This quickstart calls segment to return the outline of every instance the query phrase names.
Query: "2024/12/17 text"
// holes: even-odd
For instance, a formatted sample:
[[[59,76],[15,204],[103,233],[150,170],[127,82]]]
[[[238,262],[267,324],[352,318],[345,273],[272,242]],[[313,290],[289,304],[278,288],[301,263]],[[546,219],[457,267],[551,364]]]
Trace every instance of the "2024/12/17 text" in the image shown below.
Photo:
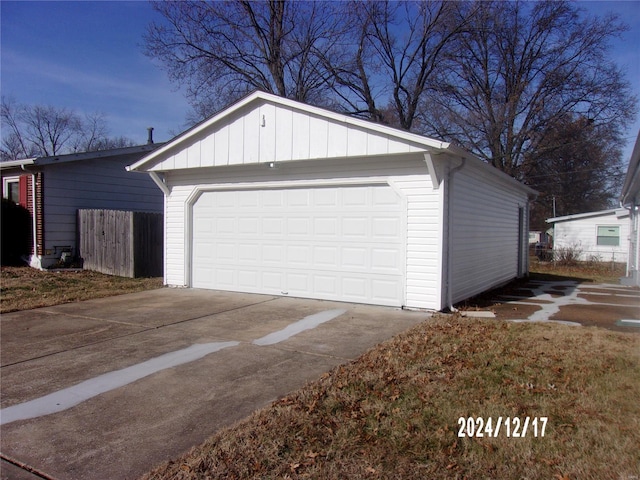
[[[490,437],[497,438],[501,433],[509,438],[523,438],[530,434],[536,437],[544,437],[548,419],[548,417],[525,417],[523,421],[520,417],[504,417],[500,416],[495,421],[491,416],[485,420],[483,417],[460,417],[458,420],[458,437]]]

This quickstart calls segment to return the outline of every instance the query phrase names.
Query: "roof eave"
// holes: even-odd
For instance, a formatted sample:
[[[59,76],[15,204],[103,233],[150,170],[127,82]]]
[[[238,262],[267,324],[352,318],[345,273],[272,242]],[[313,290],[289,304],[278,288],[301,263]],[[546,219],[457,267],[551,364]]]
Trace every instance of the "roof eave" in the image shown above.
[[[6,170],[18,168],[22,168],[34,164],[37,159],[38,158],[34,157],[25,159],[15,160],[0,162],[0,170]]]

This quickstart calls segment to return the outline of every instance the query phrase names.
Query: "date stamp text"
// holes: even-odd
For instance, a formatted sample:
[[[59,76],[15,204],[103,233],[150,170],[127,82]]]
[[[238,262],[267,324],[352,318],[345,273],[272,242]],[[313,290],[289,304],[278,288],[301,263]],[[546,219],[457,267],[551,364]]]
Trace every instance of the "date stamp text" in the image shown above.
[[[503,417],[501,416],[496,419],[490,417],[486,419],[482,417],[460,417],[458,420],[458,437],[483,437],[496,438],[501,435],[511,438],[525,438],[527,435],[535,437],[544,437],[548,419],[548,417]]]

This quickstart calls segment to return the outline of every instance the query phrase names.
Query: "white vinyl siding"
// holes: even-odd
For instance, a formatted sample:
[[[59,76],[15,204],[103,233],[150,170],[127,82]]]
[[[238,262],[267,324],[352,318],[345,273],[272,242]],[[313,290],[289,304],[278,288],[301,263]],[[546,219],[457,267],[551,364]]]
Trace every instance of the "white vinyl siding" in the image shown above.
[[[452,208],[451,243],[450,248],[452,301],[455,303],[513,279],[518,275],[518,256],[528,236],[527,227],[519,239],[519,208],[527,208],[527,195],[487,174],[475,166],[468,165],[454,174],[451,195]]]
[[[406,307],[439,309],[440,258],[441,252],[441,224],[439,217],[441,191],[432,189],[426,166],[420,154],[416,156],[382,157],[370,159],[353,159],[349,162],[334,160],[288,163],[269,170],[266,165],[209,169],[170,171],[166,177],[171,193],[167,200],[166,213],[166,284],[180,286],[189,284],[186,253],[191,247],[184,242],[189,236],[187,214],[189,210],[186,202],[196,188],[213,189],[221,187],[230,188],[237,184],[250,185],[257,189],[266,184],[272,185],[279,182],[288,187],[297,184],[310,187],[319,182],[324,185],[362,183],[371,183],[372,179],[388,182],[397,193],[402,196],[406,206],[406,227],[404,268],[405,274]]]
[[[554,223],[554,249],[573,249],[580,254],[580,259],[584,261],[589,260],[627,262],[629,247],[627,240],[630,233],[629,211],[623,210],[610,210],[576,218],[558,221]]]

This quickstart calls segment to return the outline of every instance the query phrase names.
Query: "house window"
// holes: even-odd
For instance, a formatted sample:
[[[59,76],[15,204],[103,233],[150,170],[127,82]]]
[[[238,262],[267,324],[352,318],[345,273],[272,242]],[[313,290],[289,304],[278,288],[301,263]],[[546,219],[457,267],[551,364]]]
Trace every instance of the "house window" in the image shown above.
[[[20,200],[20,196],[19,179],[15,178],[16,179],[4,179],[3,194],[4,198],[8,199],[17,204]]]
[[[597,246],[619,246],[620,234],[620,226],[597,226]]]

